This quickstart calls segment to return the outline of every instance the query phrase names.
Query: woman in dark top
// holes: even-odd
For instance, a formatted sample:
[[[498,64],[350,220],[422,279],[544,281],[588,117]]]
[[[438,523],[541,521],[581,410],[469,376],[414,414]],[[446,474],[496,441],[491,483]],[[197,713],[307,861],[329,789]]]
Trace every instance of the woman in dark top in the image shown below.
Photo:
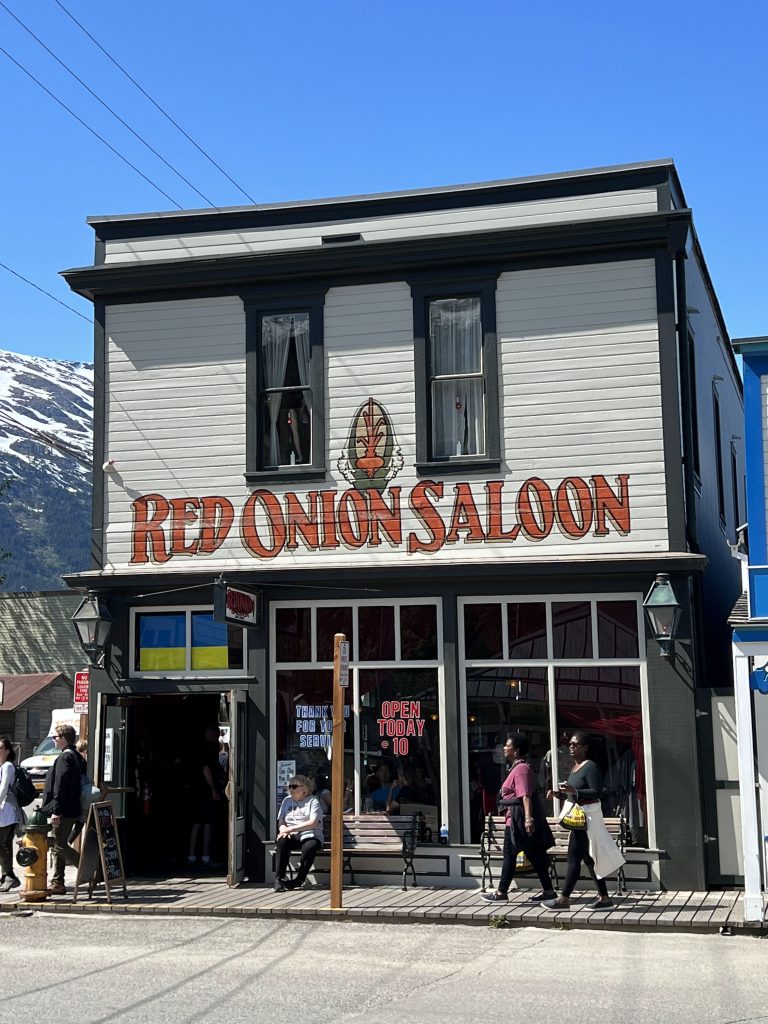
[[[518,852],[523,851],[537,873],[543,892],[530,898],[534,903],[554,898],[555,894],[549,876],[548,848],[555,843],[541,802],[536,793],[534,774],[526,759],[529,752],[529,742],[526,736],[518,734],[507,739],[504,748],[505,757],[511,764],[510,771],[501,788],[501,804],[507,808],[506,824],[504,838],[502,871],[498,887],[495,892],[481,894],[488,903],[508,901],[508,889],[514,877]]]
[[[601,831],[608,835],[602,820],[602,812],[600,808],[600,792],[602,788],[602,774],[594,761],[588,759],[588,743],[586,733],[576,732],[572,735],[568,747],[575,764],[566,783],[561,781],[558,792],[549,791],[548,798],[556,797],[561,801],[569,799],[585,809],[588,815],[588,830],[572,831],[569,840],[566,879],[559,897],[544,901],[542,905],[549,910],[558,911],[566,909],[570,906],[570,897],[578,881],[582,862],[586,865],[598,891],[598,898],[589,903],[590,909],[605,909],[613,907],[604,878],[597,875],[594,860],[590,850],[590,840],[596,838],[602,841],[605,837],[596,834]],[[589,816],[594,813],[595,819],[594,824]],[[589,835],[594,829],[596,836]]]

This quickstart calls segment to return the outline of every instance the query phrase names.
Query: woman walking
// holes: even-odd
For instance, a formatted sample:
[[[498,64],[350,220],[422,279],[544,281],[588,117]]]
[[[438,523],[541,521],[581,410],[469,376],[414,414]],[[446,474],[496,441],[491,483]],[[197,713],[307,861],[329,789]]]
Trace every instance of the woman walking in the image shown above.
[[[495,892],[482,894],[482,898],[490,903],[508,901],[508,891],[514,877],[518,852],[523,851],[537,873],[543,892],[530,898],[534,903],[555,898],[555,893],[550,882],[547,850],[555,843],[540,800],[536,794],[534,773],[527,761],[529,750],[529,739],[520,733],[508,738],[504,747],[505,758],[510,764],[510,771],[501,788],[501,804],[507,808],[504,839],[502,871],[498,887]]]
[[[16,776],[14,748],[9,737],[1,737],[0,742],[0,876],[0,892],[7,892],[21,884],[13,869],[13,840],[18,825],[22,819],[22,813],[15,796],[14,785]]]
[[[584,732],[574,732],[568,744],[574,764],[567,782],[561,782],[558,792],[549,791],[548,798],[555,797],[562,801],[567,799],[584,809],[587,829],[571,831],[569,842],[566,879],[560,897],[542,902],[545,908],[552,911],[560,911],[570,907],[570,897],[578,881],[582,862],[586,865],[598,891],[598,897],[587,905],[592,909],[609,909],[615,906],[609,895],[605,878],[617,870],[624,862],[624,858],[605,827],[600,802],[600,794],[602,787],[602,774],[595,762],[588,758],[588,738]]]

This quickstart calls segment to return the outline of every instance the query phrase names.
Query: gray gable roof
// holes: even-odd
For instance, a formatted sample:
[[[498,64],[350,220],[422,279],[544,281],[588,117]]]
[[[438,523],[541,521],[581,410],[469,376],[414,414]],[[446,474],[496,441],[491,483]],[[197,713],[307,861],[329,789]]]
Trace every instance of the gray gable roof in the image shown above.
[[[62,591],[14,593],[0,593],[0,673],[20,674],[61,672],[73,680],[75,672],[85,667],[88,661],[79,644],[71,619],[83,597],[68,590]]]

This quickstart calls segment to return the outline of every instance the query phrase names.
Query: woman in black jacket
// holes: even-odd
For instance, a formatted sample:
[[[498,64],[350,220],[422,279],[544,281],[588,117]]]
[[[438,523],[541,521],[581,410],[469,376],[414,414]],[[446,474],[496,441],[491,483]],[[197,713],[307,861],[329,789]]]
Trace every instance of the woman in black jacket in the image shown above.
[[[42,811],[49,815],[52,829],[54,870],[50,890],[54,894],[65,894],[64,875],[66,864],[78,865],[80,855],[67,842],[74,824],[81,815],[81,793],[83,779],[86,773],[85,761],[75,748],[76,734],[72,726],[65,724],[57,724],[54,733],[54,741],[59,753],[46,778],[41,807]]]

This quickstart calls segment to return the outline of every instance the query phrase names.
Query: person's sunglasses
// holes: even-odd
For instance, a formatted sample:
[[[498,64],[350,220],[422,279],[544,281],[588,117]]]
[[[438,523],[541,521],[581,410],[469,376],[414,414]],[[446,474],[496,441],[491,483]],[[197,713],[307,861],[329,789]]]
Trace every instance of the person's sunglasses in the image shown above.
[[[300,784],[296,783],[290,783],[292,784],[288,784],[288,789],[292,790],[304,787]]]

